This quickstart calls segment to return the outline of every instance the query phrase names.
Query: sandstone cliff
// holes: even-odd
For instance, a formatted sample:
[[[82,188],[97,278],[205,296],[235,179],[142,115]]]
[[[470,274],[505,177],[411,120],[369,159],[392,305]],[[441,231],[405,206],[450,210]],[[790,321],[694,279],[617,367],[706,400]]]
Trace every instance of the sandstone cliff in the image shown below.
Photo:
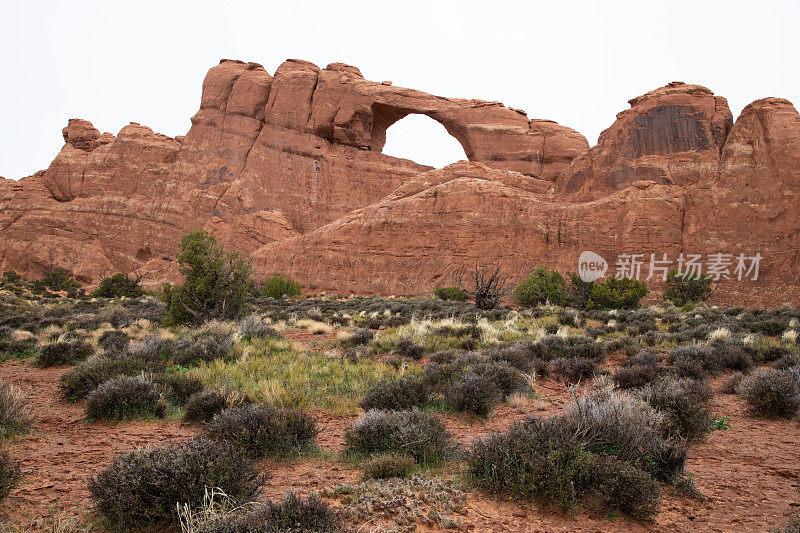
[[[305,61],[288,60],[271,76],[258,64],[224,60],[206,75],[200,107],[185,137],[169,138],[132,122],[115,135],[100,132],[85,120],[72,119],[63,131],[65,146],[47,169],[20,181],[0,180],[0,269],[12,268],[32,278],[53,267],[65,268],[82,281],[92,283],[105,273],[142,268],[150,283],[176,276],[172,262],[181,233],[205,227],[228,244],[251,253],[259,273],[283,272],[299,279],[307,288],[347,293],[425,294],[436,285],[447,284],[453,268],[476,261],[501,260],[509,273],[519,276],[540,263],[574,271],[579,252],[590,249],[612,260],[620,253],[663,254],[761,253],[760,279],[748,283],[722,282],[717,299],[775,305],[800,296],[798,188],[800,184],[800,116],[788,101],[770,98],[752,103],[734,123],[726,101],[703,87],[674,82],[634,99],[592,149],[580,133],[550,121],[534,119],[496,102],[444,98],[365,79],[356,67],[335,63],[323,69]],[[412,112],[424,114],[441,123],[461,144],[469,160],[439,170],[381,154],[388,127]]]

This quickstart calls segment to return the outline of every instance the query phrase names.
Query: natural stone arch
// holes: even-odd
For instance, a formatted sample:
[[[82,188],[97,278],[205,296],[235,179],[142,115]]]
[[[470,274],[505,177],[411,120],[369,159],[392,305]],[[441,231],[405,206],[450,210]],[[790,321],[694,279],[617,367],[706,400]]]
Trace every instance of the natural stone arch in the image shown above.
[[[466,133],[458,124],[442,119],[432,112],[423,112],[418,110],[393,106],[374,102],[371,107],[372,119],[370,150],[381,152],[386,142],[386,133],[389,127],[410,114],[424,115],[441,124],[449,134],[457,140],[462,147],[467,160],[474,161],[474,152],[467,138]]]

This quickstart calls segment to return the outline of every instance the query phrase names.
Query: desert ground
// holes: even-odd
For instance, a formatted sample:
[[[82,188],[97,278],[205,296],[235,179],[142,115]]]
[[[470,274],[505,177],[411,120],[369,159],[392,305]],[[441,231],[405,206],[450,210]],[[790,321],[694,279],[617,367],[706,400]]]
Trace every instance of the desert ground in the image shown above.
[[[129,298],[103,298],[43,291],[35,295],[25,281],[6,282],[0,292],[0,383],[23,399],[29,421],[22,430],[4,429],[2,447],[18,468],[18,481],[0,504],[0,522],[7,531],[110,531],[119,530],[250,531],[222,528],[222,522],[259,506],[238,507],[221,496],[212,504],[194,501],[192,518],[173,516],[125,525],[102,507],[100,491],[89,488],[120,454],[195,439],[221,440],[219,411],[264,406],[301,415],[315,429],[291,446],[282,433],[271,434],[249,458],[262,479],[252,501],[280,503],[288,491],[303,499],[314,495],[335,520],[307,531],[766,531],[790,526],[800,503],[800,427],[796,413],[759,411],[752,394],[767,394],[758,387],[769,372],[796,373],[799,355],[795,339],[800,311],[785,307],[772,311],[692,305],[681,307],[661,303],[632,309],[581,311],[559,306],[506,306],[483,312],[470,303],[428,298],[344,297],[333,295],[249,299],[239,320],[215,320],[201,325],[165,325],[166,305],[152,295]],[[588,398],[597,405],[614,401],[646,410],[660,438],[686,455],[669,475],[645,476],[659,495],[630,494],[620,489],[581,489],[576,476],[565,499],[513,483],[505,474],[491,481],[476,473],[495,456],[476,448],[532,417],[543,420],[574,416],[574,406]],[[418,441],[407,441],[409,453],[387,441],[371,448],[369,438],[357,433],[368,409],[381,413],[421,413],[427,431],[440,431],[444,448],[415,451]],[[156,394],[156,409],[117,395],[104,403],[98,384],[122,376],[134,377]],[[587,436],[589,457],[626,457],[626,443],[592,449]],[[385,386],[398,380],[426,387],[422,394]],[[246,422],[231,420],[236,435],[247,431]],[[112,403],[130,401],[130,411],[117,411]],[[238,442],[232,443],[251,453],[255,441]],[[223,404],[214,408],[207,397],[212,391]],[[550,483],[544,473],[526,482]],[[627,407],[613,416],[626,418]],[[622,476],[627,484],[642,479]]]

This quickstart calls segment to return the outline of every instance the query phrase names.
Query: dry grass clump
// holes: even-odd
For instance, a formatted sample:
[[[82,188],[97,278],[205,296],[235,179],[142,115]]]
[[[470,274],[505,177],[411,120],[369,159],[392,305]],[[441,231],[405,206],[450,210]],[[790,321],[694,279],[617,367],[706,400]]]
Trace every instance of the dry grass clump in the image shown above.
[[[33,414],[31,409],[28,404],[28,399],[24,392],[18,387],[12,384],[0,380],[0,438],[22,433],[28,429],[33,419]]]
[[[3,450],[4,451],[0,451],[0,503],[4,500],[16,486],[22,476],[18,464],[12,460],[7,452]]]

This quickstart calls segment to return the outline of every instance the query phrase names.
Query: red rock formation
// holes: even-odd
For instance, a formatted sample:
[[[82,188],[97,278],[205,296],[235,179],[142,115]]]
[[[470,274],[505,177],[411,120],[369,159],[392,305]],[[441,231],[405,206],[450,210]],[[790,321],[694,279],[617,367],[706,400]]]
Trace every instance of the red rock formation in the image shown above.
[[[224,60],[205,77],[200,107],[187,134],[173,139],[133,123],[116,135],[102,134],[87,121],[72,118],[63,133],[66,144],[48,169],[18,182],[0,179],[0,268],[13,268],[33,278],[49,268],[64,267],[85,282],[95,282],[104,272],[144,269],[150,282],[176,276],[172,260],[182,232],[205,227],[228,244],[252,253],[257,271],[290,273],[310,288],[341,292],[421,294],[444,282],[455,266],[500,258],[510,274],[521,275],[541,262],[572,271],[579,252],[589,249],[611,258],[620,253],[667,253],[760,252],[765,258],[762,277],[755,285],[725,284],[718,295],[749,303],[778,303],[798,295],[798,174],[800,170],[800,118],[789,102],[777,99],[760,100],[747,107],[734,125],[725,99],[700,86],[673,83],[634,99],[591,150],[581,134],[550,121],[533,119],[495,102],[444,98],[365,79],[357,68],[336,62],[323,69],[305,61],[288,60],[271,76],[258,64]],[[424,114],[439,122],[460,142],[469,160],[438,170],[381,153],[389,126],[411,113]]]

